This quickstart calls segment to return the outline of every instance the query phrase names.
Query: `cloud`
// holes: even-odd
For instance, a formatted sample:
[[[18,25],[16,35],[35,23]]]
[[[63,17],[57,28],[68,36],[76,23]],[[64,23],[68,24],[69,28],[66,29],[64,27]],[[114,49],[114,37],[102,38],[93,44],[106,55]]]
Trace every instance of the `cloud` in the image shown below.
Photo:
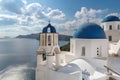
[[[82,23],[89,22],[93,22],[99,24],[100,24],[102,19],[101,15],[103,15],[106,11],[108,9],[102,9],[104,10],[100,9],[95,10],[97,9],[91,9],[93,8],[89,9],[85,8],[87,7],[82,7],[80,11],[76,11],[75,15],[74,15],[78,22],[79,20],[81,24]]]
[[[65,14],[61,11],[59,9],[55,9],[51,10],[51,8],[48,8],[48,12],[49,11],[46,15],[47,16],[50,18],[52,18],[56,20],[64,20],[65,16]]]
[[[17,14],[21,14],[22,13],[22,9],[24,5],[24,3],[20,0],[1,0],[0,2],[0,6],[2,10],[6,10]]]
[[[58,9],[53,9],[49,7],[45,8],[47,7],[43,7],[40,3],[33,3],[27,4],[27,0],[1,0],[0,3],[0,8],[3,14],[7,12],[9,15],[16,15],[18,20],[19,20],[19,24],[27,25],[27,24],[32,22],[32,23],[44,19],[42,18],[47,19],[62,20],[65,18],[65,14],[61,11]]]
[[[38,3],[32,3],[28,5],[27,4],[26,10],[26,14],[27,16],[31,16],[31,18],[36,18],[40,19],[45,17],[45,16],[42,12],[42,5],[41,5]]]
[[[79,28],[81,24],[86,23],[89,21],[89,22],[93,22],[99,24],[101,23],[102,18],[100,17],[98,17],[98,13],[100,15],[104,13],[105,10],[102,10],[98,9],[100,10],[90,9],[89,10],[85,7],[82,7],[80,11],[76,11],[75,15],[75,19],[68,21],[65,22],[58,25],[57,23],[56,25],[59,31],[63,33],[64,34],[73,35],[73,34],[78,28],[78,26]]]
[[[76,18],[85,17],[87,16],[87,11],[88,11],[86,7],[82,7],[81,10],[82,11],[77,11],[75,14],[75,16]]]
[[[20,35],[25,34],[36,33],[40,32],[43,28],[43,27],[47,25],[49,23],[47,22],[50,18],[53,22],[52,25],[55,25],[56,29],[61,33],[71,35],[73,35],[73,33],[82,23],[87,22],[88,17],[90,22],[95,22],[99,24],[101,20],[102,19],[96,16],[99,14],[101,14],[105,11],[100,9],[99,10],[91,9],[87,9],[86,7],[82,7],[81,10],[77,11],[76,12],[74,16],[75,17],[70,20],[66,20],[66,14],[62,11],[59,9],[53,9],[50,7],[45,7],[39,3],[27,3],[27,0],[1,0],[0,3],[0,24],[1,22],[0,27],[2,27],[2,29],[0,29],[0,34],[2,34],[6,36],[8,35],[12,36],[16,36],[22,34]],[[61,23],[56,23],[59,22]],[[1,12],[2,10],[2,14]]]
[[[23,0],[21,1],[25,4],[27,4],[27,0]]]
[[[6,15],[0,15],[0,26],[5,26],[3,27],[13,25],[17,23],[18,23],[17,17],[16,16]]]
[[[82,7],[81,10],[76,12],[75,15],[76,18],[89,17],[87,18],[92,17],[96,17],[97,14],[100,14],[104,12],[104,10],[99,10],[101,9],[97,10],[93,9],[88,10],[86,7]]]

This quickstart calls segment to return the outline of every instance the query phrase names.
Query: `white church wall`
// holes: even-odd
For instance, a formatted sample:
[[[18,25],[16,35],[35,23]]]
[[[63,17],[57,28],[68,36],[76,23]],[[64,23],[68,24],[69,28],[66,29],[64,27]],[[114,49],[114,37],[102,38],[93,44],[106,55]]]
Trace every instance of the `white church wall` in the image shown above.
[[[58,34],[56,34],[58,33],[54,34],[54,45],[58,45]]]
[[[45,40],[46,42],[45,38],[45,34],[43,33],[41,33],[40,36],[40,42],[39,42],[41,46],[45,46]]]
[[[48,74],[47,75],[48,70],[46,69],[49,69],[45,66],[43,66],[39,65],[36,69],[36,80],[47,80],[47,76]]]
[[[85,56],[88,57],[86,56],[90,57],[91,55],[90,56],[91,48],[90,50],[91,44],[90,46],[91,42],[90,42],[86,39],[72,39],[76,42],[74,43],[75,47],[75,51],[72,52],[75,52],[75,56],[78,58],[82,56],[82,47],[86,48],[85,49]]]
[[[108,43],[107,39],[93,39],[91,40],[92,44],[91,42],[92,46],[91,44],[92,57],[107,57],[108,55]]]
[[[41,64],[42,60],[42,55],[37,55],[37,66]]]
[[[114,42],[118,42],[116,41],[120,40],[120,31],[116,30],[112,30],[110,31],[106,31],[105,34],[106,32],[106,36],[109,40],[109,36],[112,36],[112,41]]]
[[[89,57],[87,58],[92,57],[99,57],[97,56],[101,57],[107,57],[108,53],[107,49],[108,51],[108,43],[107,39],[71,39],[71,44],[74,44],[75,46],[74,45],[75,49],[73,51],[76,57],[78,58],[82,56],[83,57]],[[82,54],[82,47],[85,47],[85,55]],[[99,52],[98,53],[100,54],[97,55],[97,48]],[[73,42],[75,43],[72,43]]]
[[[76,46],[75,45],[75,40],[74,39],[70,39],[70,51],[71,53],[75,53]]]
[[[50,56],[52,55],[46,57],[47,59],[47,66],[50,68],[54,67],[53,66],[54,56]]]
[[[107,22],[101,23],[102,28],[104,25],[104,31],[110,30],[109,27],[111,24],[112,26],[112,30],[118,30],[118,25],[120,25],[120,22],[118,21],[115,21],[111,22]]]

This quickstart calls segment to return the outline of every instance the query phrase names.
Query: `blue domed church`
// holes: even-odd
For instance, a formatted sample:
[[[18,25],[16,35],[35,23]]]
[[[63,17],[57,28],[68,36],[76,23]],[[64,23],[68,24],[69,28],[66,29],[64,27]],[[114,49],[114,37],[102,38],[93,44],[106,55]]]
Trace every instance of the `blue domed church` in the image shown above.
[[[102,57],[100,58],[105,57],[107,57],[108,51],[108,40],[106,39],[106,35],[104,31],[101,27],[101,26],[98,25],[94,23],[86,23],[82,25],[81,25],[74,34],[73,37],[70,42],[71,43],[70,48],[71,53],[73,53],[77,56],[75,57],[82,57],[95,58]]]
[[[105,17],[102,21],[101,26],[104,30],[107,38],[110,42],[118,42],[120,39],[120,35],[119,37],[120,33],[120,21],[119,17],[111,15],[112,16],[109,16]]]
[[[111,75],[107,75],[111,73],[108,72],[106,75],[106,69],[105,71],[104,65],[108,65],[107,66],[111,65],[112,61],[110,64],[108,57],[109,59],[109,55],[111,49],[112,53],[120,53],[120,37],[119,39],[120,31],[120,27],[119,18],[115,16],[106,16],[108,17],[104,18],[101,24],[101,26],[97,24],[88,22],[89,23],[85,23],[78,27],[78,28],[73,35],[73,38],[70,39],[70,50],[69,52],[63,51],[61,51],[58,43],[58,34],[54,26],[53,27],[50,23],[46,26],[45,26],[40,34],[40,46],[38,50],[37,59],[36,78],[36,80],[79,80],[108,80]],[[113,44],[110,42],[114,42],[119,41],[117,44]],[[116,80],[119,80],[120,78],[116,77]],[[116,61],[113,62],[116,64]]]

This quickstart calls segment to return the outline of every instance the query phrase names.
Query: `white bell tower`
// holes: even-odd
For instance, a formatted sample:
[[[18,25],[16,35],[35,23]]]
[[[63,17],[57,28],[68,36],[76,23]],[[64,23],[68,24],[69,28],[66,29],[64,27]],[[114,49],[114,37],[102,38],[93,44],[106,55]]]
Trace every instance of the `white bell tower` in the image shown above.
[[[60,48],[58,44],[58,33],[56,33],[56,31],[55,27],[50,24],[50,21],[49,24],[45,27],[43,29],[41,34],[40,32],[40,46],[38,50],[37,58],[37,62],[36,75],[36,80],[46,80],[46,77],[44,77],[48,75],[47,69],[57,70],[59,67],[61,63],[60,60],[61,60],[60,57],[61,52],[60,54]]]
[[[120,39],[120,35],[119,37],[120,33],[120,21],[119,17],[112,15],[105,17],[102,22],[101,25],[104,30],[106,34],[107,39],[111,42],[118,42]]]

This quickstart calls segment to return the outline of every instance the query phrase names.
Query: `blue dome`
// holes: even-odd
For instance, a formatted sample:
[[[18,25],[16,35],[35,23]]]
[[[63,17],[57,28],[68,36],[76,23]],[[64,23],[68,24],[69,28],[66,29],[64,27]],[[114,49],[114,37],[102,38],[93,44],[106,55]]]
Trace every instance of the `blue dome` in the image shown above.
[[[44,33],[48,33],[48,32],[52,33],[56,33],[56,31],[55,27],[50,24],[47,25],[47,26],[43,28],[42,32]],[[47,30],[50,29],[50,31]]]
[[[104,18],[102,22],[107,22],[116,21],[120,21],[119,17],[115,16],[108,16]]]
[[[73,38],[77,38],[86,39],[106,39],[106,36],[104,30],[98,25],[94,23],[88,23],[81,25],[79,28],[74,34]]]

